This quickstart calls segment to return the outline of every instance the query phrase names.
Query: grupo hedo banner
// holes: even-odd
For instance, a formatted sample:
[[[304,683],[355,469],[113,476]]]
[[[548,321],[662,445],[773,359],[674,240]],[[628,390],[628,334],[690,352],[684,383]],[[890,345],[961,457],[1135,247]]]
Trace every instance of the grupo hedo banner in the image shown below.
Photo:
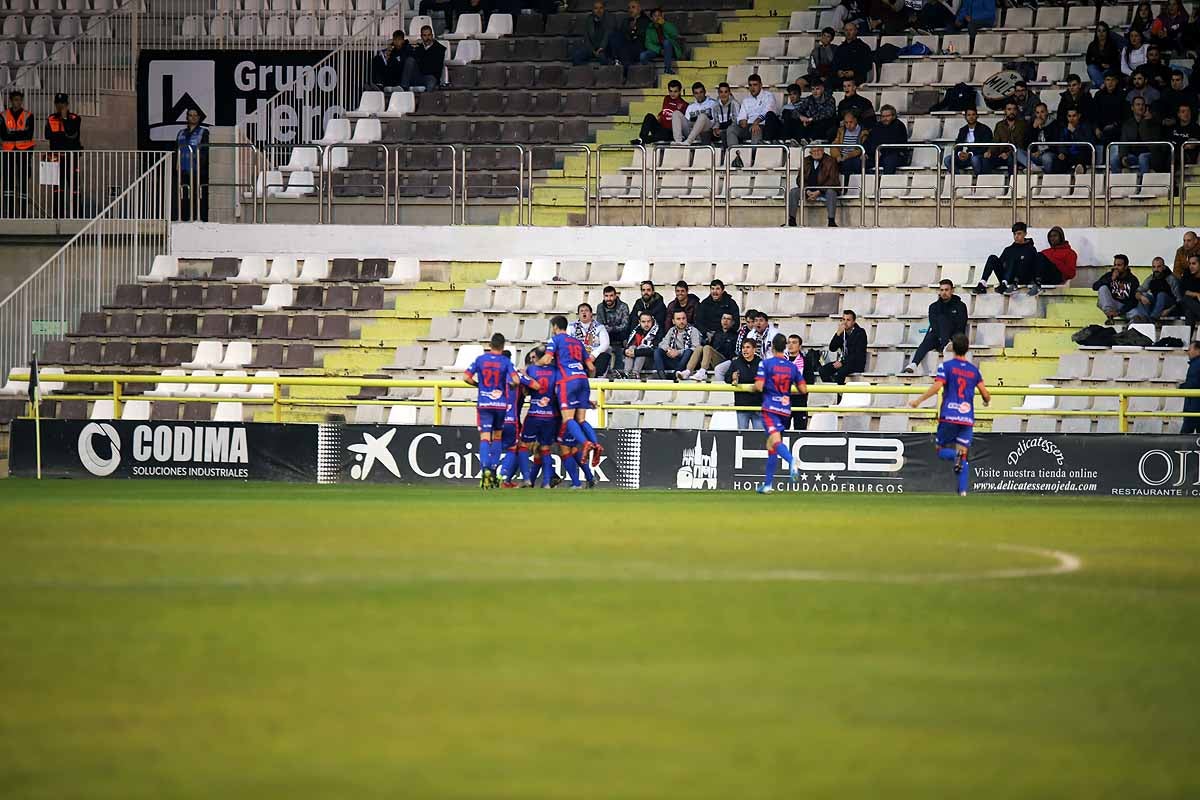
[[[204,126],[243,126],[252,140],[283,144],[296,141],[302,129],[319,138],[328,118],[341,115],[344,110],[335,104],[325,108],[322,100],[335,97],[341,77],[333,64],[316,65],[330,53],[324,50],[193,50],[177,51],[143,50],[139,56],[137,85],[139,148],[144,149],[168,149],[174,146],[178,131],[185,126],[187,109],[194,107],[200,109]],[[282,90],[296,87],[295,100],[278,104],[267,119],[264,102]]]
[[[42,476],[56,478],[98,478],[214,480],[218,479],[316,482],[317,440],[316,425],[107,421],[93,420],[42,420],[41,427]],[[31,478],[37,473],[35,427],[32,420],[16,420],[10,446],[12,475]]]

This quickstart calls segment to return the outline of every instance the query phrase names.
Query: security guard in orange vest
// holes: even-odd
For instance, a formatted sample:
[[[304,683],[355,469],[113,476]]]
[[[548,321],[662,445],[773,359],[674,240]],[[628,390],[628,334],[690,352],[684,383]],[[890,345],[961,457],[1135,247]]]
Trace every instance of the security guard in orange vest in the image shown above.
[[[49,144],[49,149],[53,151],[78,151],[83,149],[80,138],[81,120],[80,116],[69,110],[69,96],[64,93],[57,93],[54,98],[55,112],[48,117],[45,126],[45,136]]]
[[[0,117],[0,191],[3,201],[3,215],[9,217],[21,217],[25,216],[28,200],[28,179],[32,166],[28,160],[32,156],[22,157],[19,153],[34,150],[34,116],[23,107],[24,93],[19,90],[11,90],[8,107]]]
[[[32,114],[23,108],[24,94],[19,90],[14,90],[9,93],[9,105],[3,115],[3,128],[0,132],[0,148],[4,151],[20,151],[33,149],[35,145],[34,136],[34,119]]]

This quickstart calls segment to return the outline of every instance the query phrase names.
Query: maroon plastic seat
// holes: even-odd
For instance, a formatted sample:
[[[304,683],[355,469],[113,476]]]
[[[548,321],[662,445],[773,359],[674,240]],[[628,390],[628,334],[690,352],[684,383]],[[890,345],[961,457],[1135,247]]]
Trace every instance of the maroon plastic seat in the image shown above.
[[[235,309],[240,309],[249,308],[255,305],[260,305],[263,301],[263,287],[255,284],[246,284],[238,286],[235,292],[234,301],[228,308]]]
[[[594,86],[595,78],[595,70],[589,65],[581,65],[579,66],[573,66],[568,69],[566,77],[566,88],[571,89],[589,89]]]
[[[559,140],[559,130],[560,124],[557,119],[544,119],[535,121],[531,127],[530,137],[527,141],[535,143],[557,143]]]
[[[113,337],[133,337],[137,335],[137,315],[131,312],[121,312],[112,314],[108,321],[107,335]]]
[[[288,316],[277,314],[275,315],[264,315],[258,337],[266,339],[274,339],[287,338],[288,334]]]
[[[151,403],[150,418],[153,421],[177,421],[179,418],[179,411],[181,403],[177,401],[156,400]]]
[[[622,104],[620,92],[597,92],[592,99],[592,114],[607,116],[612,116],[620,114],[622,110]]]
[[[211,421],[215,404],[207,402],[188,402],[183,404],[183,421],[205,422]]]
[[[563,102],[563,97],[562,93],[555,91],[538,92],[533,99],[531,113],[536,116],[544,117],[550,115],[560,115]]]
[[[283,367],[284,361],[284,345],[276,343],[264,343],[255,345],[252,362],[247,365],[247,369],[255,370],[272,369],[279,369]]]
[[[587,120],[583,119],[567,119],[563,124],[560,130],[558,141],[574,143],[587,141],[589,134],[589,125]]]
[[[203,301],[203,287],[197,283],[193,285],[180,285],[176,287],[172,304],[173,308],[187,309],[200,307]]]
[[[655,81],[654,65],[646,65],[639,64],[629,66],[624,82],[627,87],[638,87],[645,88],[653,85]]]
[[[83,366],[100,364],[101,359],[101,343],[97,341],[87,340],[83,340],[75,344],[69,363],[74,366]]]
[[[233,304],[234,286],[230,284],[215,284],[207,287],[200,307],[207,308],[230,308]]]
[[[292,317],[290,332],[286,338],[302,340],[318,339],[319,317],[312,314],[299,314]]]
[[[131,362],[131,366],[152,366],[157,367],[162,365],[161,343],[157,341],[140,341],[135,344],[133,358]]]
[[[448,65],[450,84],[459,90],[476,88],[478,81],[478,75],[479,69],[472,65]]]
[[[346,339],[350,338],[349,316],[343,315],[328,315],[324,317],[320,337],[314,337],[324,341],[339,339]]]
[[[224,280],[228,278],[236,276],[239,270],[239,259],[230,257],[217,257],[212,260],[212,266],[208,279],[213,281]]]
[[[325,280],[332,282],[337,282],[352,281],[357,279],[359,272],[359,264],[358,259],[350,258],[335,258],[332,262],[329,276]],[[314,307],[320,307],[320,302]]]
[[[230,332],[230,337],[239,339],[254,338],[258,337],[258,316],[254,314],[234,314],[231,319]]]
[[[163,309],[171,307],[173,294],[173,286],[169,284],[150,284],[146,289],[141,305],[144,308],[161,308]]]
[[[149,312],[141,315],[139,320],[138,335],[144,337],[152,337],[161,338],[167,336],[167,318],[165,314],[154,312]]]
[[[535,88],[542,89],[560,89],[564,87],[566,80],[566,68],[556,65],[547,65],[541,67],[538,72]]]
[[[388,276],[388,260],[383,258],[370,258],[362,260],[362,268],[358,280],[360,282],[372,282],[380,280]]]
[[[193,313],[176,313],[171,316],[168,326],[167,336],[174,337],[196,337],[198,332],[198,315]]]
[[[298,287],[292,304],[285,307],[286,310],[313,310],[321,308],[323,299],[324,287],[317,285],[302,285]]]
[[[132,343],[125,341],[110,341],[104,345],[102,357],[99,363],[105,366],[127,366],[131,365],[133,360],[132,347]]]
[[[44,343],[42,351],[41,363],[45,364],[56,365],[66,364],[70,362],[70,357],[71,345],[69,341],[63,340],[55,340]]]
[[[198,335],[202,338],[207,339],[224,339],[229,337],[230,315],[222,313],[207,313],[202,319]]]
[[[593,86],[596,88],[621,88],[624,84],[624,77],[621,65],[604,65],[594,68],[594,75]]]
[[[565,93],[565,101],[561,113],[565,116],[573,117],[576,116],[588,116],[591,112],[591,103],[592,99],[590,93],[579,91]]]
[[[376,310],[384,308],[385,300],[385,290],[383,286],[363,286],[358,289],[357,296],[353,306],[351,306],[352,310]]]
[[[166,367],[178,367],[180,364],[191,361],[193,356],[193,345],[183,342],[168,342],[165,346],[163,354],[160,363]]]
[[[351,308],[353,304],[353,287],[347,286],[331,286],[326,293],[323,308],[330,310],[339,310]]]
[[[59,419],[78,420],[83,420],[88,418],[88,401],[84,400],[65,400],[59,402],[56,415]]]
[[[284,368],[291,369],[305,369],[312,368],[315,363],[315,353],[313,345],[309,344],[293,343],[287,349],[286,363],[284,364]]]
[[[139,284],[126,284],[117,286],[113,300],[110,305],[104,306],[107,308],[137,308],[141,306],[144,292],[144,287]]]

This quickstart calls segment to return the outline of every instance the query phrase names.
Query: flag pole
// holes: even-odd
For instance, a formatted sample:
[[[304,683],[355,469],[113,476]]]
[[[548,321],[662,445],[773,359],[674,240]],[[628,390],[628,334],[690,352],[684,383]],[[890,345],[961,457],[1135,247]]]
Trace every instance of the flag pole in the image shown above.
[[[30,373],[29,393],[30,401],[33,406],[35,429],[36,473],[37,480],[42,480],[42,461],[40,427],[40,385],[36,352],[33,352],[29,364]]]

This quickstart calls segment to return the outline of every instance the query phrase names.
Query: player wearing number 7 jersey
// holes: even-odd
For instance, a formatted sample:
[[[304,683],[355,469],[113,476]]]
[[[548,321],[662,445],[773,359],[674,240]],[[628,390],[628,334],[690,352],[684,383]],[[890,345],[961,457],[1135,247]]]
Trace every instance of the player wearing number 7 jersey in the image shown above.
[[[762,393],[762,415],[767,437],[768,456],[765,479],[756,491],[761,494],[771,494],[779,457],[785,460],[789,467],[789,477],[793,482],[797,480],[797,468],[789,449],[782,441],[782,434],[788,427],[791,417],[790,394],[794,385],[801,394],[808,394],[807,386],[801,371],[785,354],[787,339],[783,334],[776,334],[770,343],[774,355],[761,361],[755,380],[756,389]]]
[[[969,450],[973,440],[974,414],[974,396],[977,390],[986,406],[990,403],[991,396],[977,367],[966,359],[969,347],[966,334],[960,333],[953,336],[951,341],[954,357],[946,360],[939,366],[932,386],[919,397],[909,403],[914,409],[941,390],[942,396],[935,442],[938,458],[954,462],[959,495],[966,496],[970,480]]]
[[[505,337],[499,333],[494,333],[489,342],[490,351],[479,356],[465,371],[464,380],[469,384],[478,388],[477,403],[477,416],[480,438],[481,488],[493,488],[499,485],[496,475],[503,452],[502,435],[512,387],[518,385],[519,377],[509,357],[504,355]]]

